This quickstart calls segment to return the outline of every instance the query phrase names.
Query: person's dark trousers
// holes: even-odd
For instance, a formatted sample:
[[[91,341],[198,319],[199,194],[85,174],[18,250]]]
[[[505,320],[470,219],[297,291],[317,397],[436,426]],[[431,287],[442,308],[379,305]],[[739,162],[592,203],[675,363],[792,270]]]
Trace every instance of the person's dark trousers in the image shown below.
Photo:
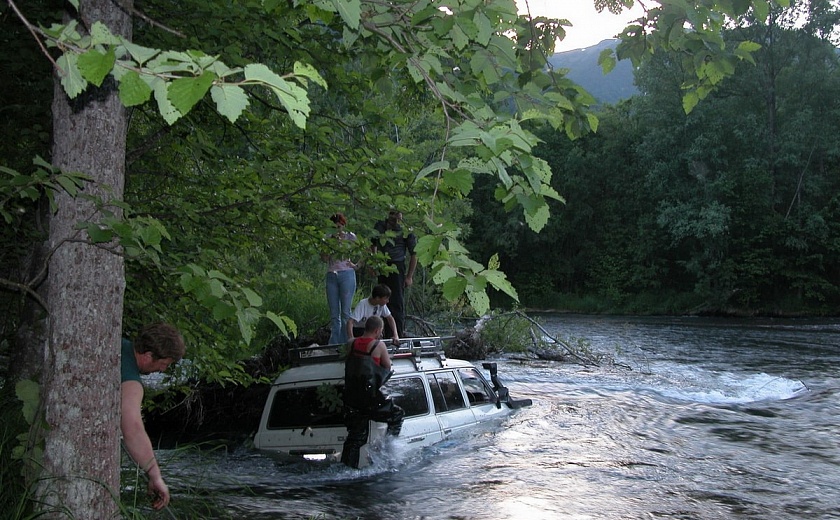
[[[386,397],[380,393],[378,400],[381,405],[370,413],[347,407],[344,419],[348,432],[342,449],[341,462],[346,465],[353,468],[359,468],[361,448],[368,442],[370,420],[387,423],[387,434],[393,436],[399,436],[405,413],[401,407],[393,403],[392,399]]]
[[[387,435],[399,436],[405,414],[404,410],[399,406],[395,404],[391,398],[386,398],[382,395],[379,407],[371,414],[371,419],[376,422],[385,422],[388,424],[387,431]]]
[[[361,447],[367,443],[369,431],[369,415],[360,411],[349,408],[345,415],[345,424],[348,430],[347,436],[344,443],[341,456],[342,463],[353,468],[359,468],[360,451]]]
[[[388,261],[388,265],[392,265],[397,267],[397,272],[378,276],[378,283],[387,285],[391,290],[391,294],[388,307],[396,323],[397,329],[397,333],[400,338],[404,337],[405,313],[404,290],[406,270],[405,261],[397,262]],[[383,336],[387,338],[394,336],[386,320]]]

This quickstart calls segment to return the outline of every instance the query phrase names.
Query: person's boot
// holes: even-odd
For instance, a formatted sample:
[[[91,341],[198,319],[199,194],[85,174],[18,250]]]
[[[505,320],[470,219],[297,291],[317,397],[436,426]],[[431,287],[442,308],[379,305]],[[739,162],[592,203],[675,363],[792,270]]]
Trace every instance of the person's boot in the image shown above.
[[[359,467],[360,452],[358,448],[345,447],[342,451],[340,462],[352,468],[358,469]]]

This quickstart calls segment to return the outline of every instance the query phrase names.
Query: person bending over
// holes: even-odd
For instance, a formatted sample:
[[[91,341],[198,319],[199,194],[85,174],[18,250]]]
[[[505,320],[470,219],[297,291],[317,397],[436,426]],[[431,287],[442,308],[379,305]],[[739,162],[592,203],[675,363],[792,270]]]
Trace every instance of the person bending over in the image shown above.
[[[152,498],[153,509],[160,510],[170,503],[170,492],[162,477],[150,440],[143,423],[141,412],[144,390],[140,376],[157,372],[164,372],[170,365],[179,361],[185,354],[185,344],[178,330],[173,326],[163,323],[156,323],[143,328],[133,343],[126,339],[122,339],[121,362],[121,430],[126,449],[135,462],[141,467],[148,477],[148,493]]]
[[[347,335],[349,339],[360,336],[364,333],[365,322],[369,317],[374,316],[382,318],[383,326],[386,321],[390,326],[392,343],[398,346],[400,337],[397,333],[397,327],[391,312],[388,306],[391,294],[390,288],[387,285],[381,284],[373,288],[370,297],[359,301],[347,321]]]

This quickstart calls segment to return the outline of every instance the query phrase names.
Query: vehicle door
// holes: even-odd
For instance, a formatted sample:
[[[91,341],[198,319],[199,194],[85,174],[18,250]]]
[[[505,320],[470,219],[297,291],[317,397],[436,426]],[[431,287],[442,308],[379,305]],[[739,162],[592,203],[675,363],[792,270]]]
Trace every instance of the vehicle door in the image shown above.
[[[476,368],[459,368],[457,372],[465,391],[470,409],[474,416],[476,421],[482,421],[490,419],[507,411],[497,407],[496,403],[497,397],[490,384]]]
[[[400,434],[400,439],[404,439],[407,444],[414,444],[422,446],[429,445],[440,441],[443,437],[440,426],[434,415],[424,380],[421,375],[393,378],[387,382],[382,391],[393,399],[394,403],[400,406],[406,412]]]
[[[346,429],[341,411],[341,395],[342,387],[332,380],[318,385],[284,385],[273,389],[270,395],[271,407],[264,412],[263,426],[255,437],[255,446],[260,449],[276,450],[302,455],[313,453],[329,454],[339,452],[346,435]]]
[[[444,438],[450,434],[475,423],[475,419],[467,404],[463,390],[455,373],[451,370],[427,373],[427,380],[429,385],[436,413]]]

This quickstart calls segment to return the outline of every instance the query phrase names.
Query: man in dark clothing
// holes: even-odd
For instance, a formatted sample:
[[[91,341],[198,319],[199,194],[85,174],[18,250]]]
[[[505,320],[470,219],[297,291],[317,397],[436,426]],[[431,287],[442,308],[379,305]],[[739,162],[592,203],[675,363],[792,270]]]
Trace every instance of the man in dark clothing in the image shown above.
[[[367,443],[370,428],[369,421],[388,423],[388,434],[397,436],[400,432],[405,411],[381,392],[381,387],[391,375],[391,361],[385,343],[380,339],[383,331],[383,320],[377,316],[372,316],[366,319],[364,334],[353,341],[345,363],[345,382],[344,393],[345,423],[348,429],[341,456],[341,462],[354,468],[360,468],[361,448]]]
[[[401,225],[403,216],[399,210],[390,210],[387,220],[375,222],[374,228],[378,233],[378,237],[373,240],[374,252],[378,249],[385,253],[388,257],[388,265],[396,267],[396,272],[378,275],[378,283],[387,285],[392,291],[389,307],[396,323],[398,337],[404,337],[405,313],[404,288],[410,287],[413,283],[413,277],[417,263],[415,250],[417,239],[414,233],[409,230],[405,232]],[[392,331],[385,331],[389,338],[394,335]]]

